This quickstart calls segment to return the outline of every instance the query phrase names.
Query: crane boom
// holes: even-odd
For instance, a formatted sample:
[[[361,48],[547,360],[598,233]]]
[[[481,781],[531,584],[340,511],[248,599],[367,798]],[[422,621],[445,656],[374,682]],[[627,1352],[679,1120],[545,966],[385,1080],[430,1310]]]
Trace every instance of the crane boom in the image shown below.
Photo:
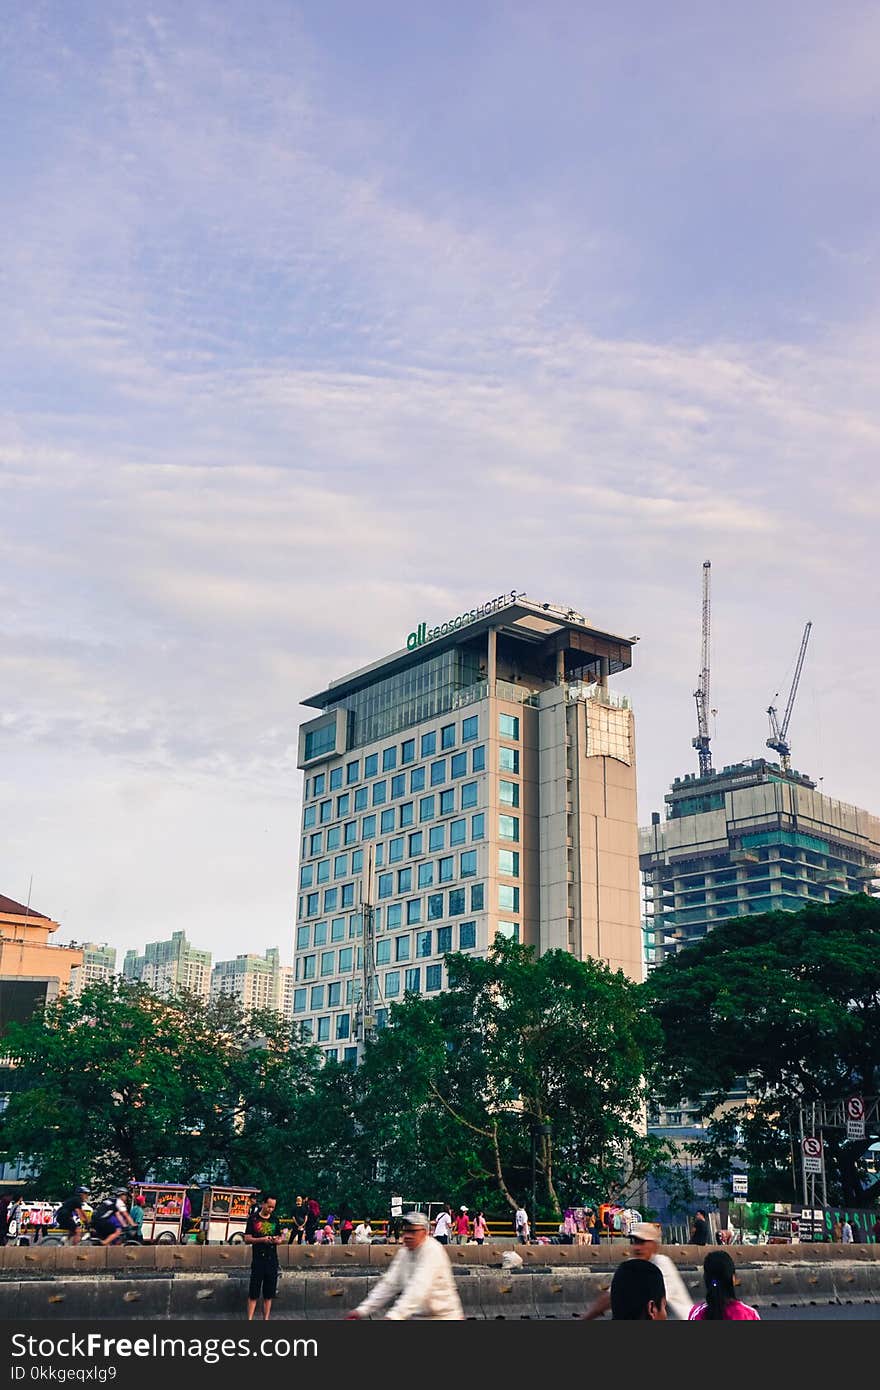
[[[709,718],[710,690],[710,626],[711,608],[710,589],[711,561],[703,561],[701,668],[698,687],[694,694],[697,714],[698,734],[692,741],[692,745],[698,752],[700,777],[713,772],[710,749]]]
[[[788,771],[791,767],[791,749],[787,737],[789,725],[805,659],[806,651],[811,631],[812,623],[808,621],[805,627],[781,726],[779,722],[777,708],[772,703],[767,710],[770,722],[771,735],[766,741],[766,745],[779,753],[782,769]]]

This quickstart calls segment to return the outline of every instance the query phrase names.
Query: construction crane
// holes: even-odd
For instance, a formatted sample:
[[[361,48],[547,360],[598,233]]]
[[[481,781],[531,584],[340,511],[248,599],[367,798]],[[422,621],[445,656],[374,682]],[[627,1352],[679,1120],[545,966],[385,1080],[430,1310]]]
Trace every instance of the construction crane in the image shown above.
[[[805,627],[785,710],[781,725],[778,720],[778,712],[776,706],[772,703],[767,710],[770,722],[771,735],[766,741],[766,745],[780,755],[782,769],[788,772],[791,768],[791,749],[787,737],[789,724],[802,671],[807,647],[811,631],[812,623],[808,621]],[[774,699],[779,699],[779,692],[775,693]]]
[[[698,734],[692,741],[692,745],[698,752],[700,777],[713,773],[710,749],[709,718],[710,690],[710,583],[711,561],[706,560],[703,564],[702,597],[702,634],[701,667],[698,689],[694,692],[697,714]]]

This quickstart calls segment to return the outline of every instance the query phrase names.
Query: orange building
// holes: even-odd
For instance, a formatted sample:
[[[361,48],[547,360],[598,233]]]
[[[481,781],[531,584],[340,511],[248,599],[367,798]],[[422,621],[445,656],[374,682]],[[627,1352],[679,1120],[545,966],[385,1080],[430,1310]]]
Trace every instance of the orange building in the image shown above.
[[[10,1021],[23,1021],[36,1009],[51,1001],[69,988],[72,968],[83,966],[83,952],[80,947],[56,945],[50,941],[51,935],[58,930],[59,924],[36,910],[0,894],[0,1036]]]

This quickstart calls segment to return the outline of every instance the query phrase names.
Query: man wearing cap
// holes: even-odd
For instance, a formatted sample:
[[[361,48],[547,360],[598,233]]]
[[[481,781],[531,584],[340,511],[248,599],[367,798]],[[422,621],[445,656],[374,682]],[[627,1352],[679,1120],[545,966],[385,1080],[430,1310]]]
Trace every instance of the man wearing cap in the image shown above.
[[[402,1234],[402,1247],[395,1256],[388,1270],[361,1304],[345,1317],[349,1320],[366,1318],[386,1308],[385,1320],[463,1320],[463,1312],[448,1255],[441,1245],[429,1235],[429,1219],[421,1212],[410,1212],[403,1217]]]
[[[676,1267],[669,1257],[658,1252],[662,1239],[662,1230],[658,1224],[647,1222],[633,1223],[629,1234],[631,1256],[635,1259],[648,1260],[660,1270],[665,1285],[666,1303],[670,1317],[677,1320],[688,1320],[693,1302]],[[601,1292],[582,1316],[582,1320],[590,1320],[603,1316],[611,1304],[610,1292]]]
[[[462,1205],[455,1220],[455,1231],[458,1244],[467,1244],[470,1231],[470,1225],[467,1206]]]

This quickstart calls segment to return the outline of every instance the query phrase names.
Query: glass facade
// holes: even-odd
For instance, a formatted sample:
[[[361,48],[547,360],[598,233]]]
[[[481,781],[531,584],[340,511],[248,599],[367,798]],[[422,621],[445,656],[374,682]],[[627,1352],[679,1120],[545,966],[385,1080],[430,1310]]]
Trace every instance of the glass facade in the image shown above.
[[[456,647],[425,660],[395,675],[375,681],[361,690],[348,694],[339,702],[327,706],[328,712],[343,707],[348,713],[348,746],[355,748],[386,738],[400,731],[452,711],[460,692],[478,684],[480,677],[478,652]],[[333,751],[332,736],[327,751]],[[314,737],[324,735],[321,729]]]

